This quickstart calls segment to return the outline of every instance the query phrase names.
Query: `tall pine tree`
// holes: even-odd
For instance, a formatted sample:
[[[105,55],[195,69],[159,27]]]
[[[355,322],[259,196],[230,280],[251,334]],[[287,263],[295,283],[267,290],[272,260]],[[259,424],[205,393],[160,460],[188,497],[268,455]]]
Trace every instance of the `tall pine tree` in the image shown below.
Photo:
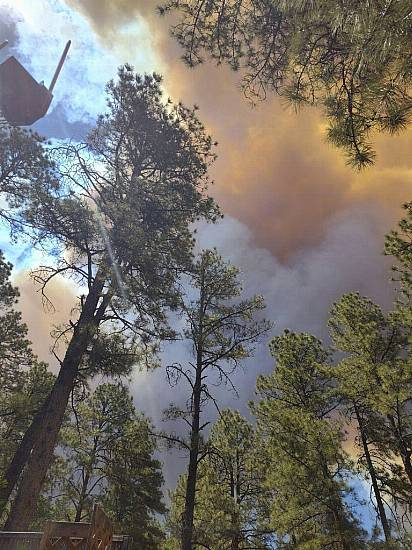
[[[14,458],[18,474],[25,469],[5,528],[13,530],[24,530],[28,525],[49,466],[51,461],[68,400],[83,363],[102,333],[122,334],[128,346],[134,345],[151,352],[161,338],[173,336],[166,322],[166,310],[177,306],[177,278],[180,271],[190,268],[193,243],[190,224],[200,218],[215,219],[217,210],[213,202],[204,192],[208,183],[207,168],[214,158],[212,142],[193,109],[163,101],[159,76],[136,76],[130,66],[120,68],[118,81],[108,84],[108,113],[99,118],[95,129],[82,145],[66,144],[55,150],[56,166],[60,184],[53,192],[42,187],[32,200],[23,220],[33,228],[33,238],[41,241],[58,258],[38,270],[35,276],[47,296],[47,284],[58,275],[73,277],[83,290],[78,299],[78,315],[66,325],[67,350],[60,360],[59,374],[41,412],[36,416]],[[8,497],[18,478],[15,474],[9,477],[3,500]]]
[[[259,320],[256,316],[264,307],[263,299],[259,296],[241,299],[241,288],[237,268],[223,261],[215,250],[204,250],[195,264],[188,283],[189,289],[181,304],[181,310],[185,324],[184,335],[190,343],[194,360],[188,361],[187,365],[175,364],[168,366],[169,375],[174,384],[184,380],[189,384],[189,396],[187,408],[171,407],[168,412],[169,417],[175,419],[183,419],[189,427],[188,437],[166,437],[173,443],[186,450],[189,455],[185,493],[185,502],[181,530],[181,550],[192,550],[195,544],[193,532],[198,472],[199,465],[208,452],[208,448],[204,445],[203,430],[210,422],[204,418],[204,411],[208,402],[216,403],[212,391],[213,384],[225,384],[233,388],[231,376],[242,361],[253,353],[255,344],[261,336],[269,330],[271,324],[263,319]]]
[[[217,422],[213,425],[208,442],[208,453],[202,461],[199,467],[194,518],[194,546],[200,548],[212,548],[216,550],[265,549],[270,548],[271,533],[266,524],[268,506],[271,500],[271,493],[265,489],[263,482],[266,466],[253,427],[237,411],[223,410]],[[187,476],[180,476],[176,489],[171,493],[171,508],[167,525],[169,538],[167,542],[167,548],[179,549],[180,520],[184,509]]]
[[[339,424],[331,417],[338,405],[331,390],[331,381],[325,369],[329,359],[328,354],[317,339],[307,334],[296,334],[288,331],[272,340],[271,351],[277,363],[273,374],[259,377],[257,383],[258,403],[253,406],[264,445],[261,451],[267,453],[269,463],[265,485],[275,493],[271,508],[270,525],[276,534],[280,546],[304,549],[332,548],[338,550],[364,549],[364,535],[351,511],[349,502],[348,475],[351,466],[342,448],[343,435]]]

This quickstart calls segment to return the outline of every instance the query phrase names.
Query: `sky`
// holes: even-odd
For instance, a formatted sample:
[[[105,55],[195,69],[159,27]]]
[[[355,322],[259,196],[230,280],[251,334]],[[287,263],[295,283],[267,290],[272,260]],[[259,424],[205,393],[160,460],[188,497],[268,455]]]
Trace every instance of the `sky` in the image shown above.
[[[195,70],[187,69],[180,60],[181,52],[169,34],[170,20],[156,15],[156,0],[0,0],[0,41],[9,38],[10,47],[0,53],[0,62],[13,53],[37,79],[49,83],[66,41],[72,39],[72,47],[56,87],[53,102],[47,116],[34,127],[49,138],[81,140],[105,105],[104,85],[109,79],[115,77],[118,66],[129,61],[138,72],[160,72],[164,78],[164,88],[173,100],[200,107],[199,116],[218,143],[218,159],[212,169],[214,183],[211,192],[223,209],[226,218],[216,226],[201,225],[198,248],[216,246],[223,255],[239,266],[246,294],[262,293],[267,303],[267,316],[275,322],[274,335],[286,329],[306,331],[326,339],[325,323],[331,306],[342,293],[355,290],[370,297],[386,308],[391,306],[393,287],[389,281],[390,260],[382,255],[384,236],[395,225],[401,214],[401,204],[412,198],[412,130],[395,137],[375,136],[377,159],[375,166],[360,173],[346,166],[344,156],[325,141],[325,121],[316,109],[304,109],[297,114],[274,96],[253,108],[241,94],[238,75],[209,63]],[[50,327],[67,320],[76,291],[70,283],[58,280],[52,290],[56,311],[44,311],[41,299],[28,275],[28,269],[40,261],[34,253],[9,246],[6,235],[0,235],[0,244],[15,264],[14,278],[21,290],[21,309],[29,326],[34,348],[42,359],[50,359]],[[136,373],[131,384],[136,404],[159,422],[158,404],[170,394],[163,371],[150,374]],[[259,372],[269,372],[274,366],[263,345],[254,359],[247,362],[235,381],[241,399],[237,401],[226,391],[220,390],[222,404],[245,410],[245,403],[252,398],[255,378]],[[172,480],[181,466],[168,460],[167,480]],[[177,348],[164,350],[168,356],[179,356],[183,351]]]

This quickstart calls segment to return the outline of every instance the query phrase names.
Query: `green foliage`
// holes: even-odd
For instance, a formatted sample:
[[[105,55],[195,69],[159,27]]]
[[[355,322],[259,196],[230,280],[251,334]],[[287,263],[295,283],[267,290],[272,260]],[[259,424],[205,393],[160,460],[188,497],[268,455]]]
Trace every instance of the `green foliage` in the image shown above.
[[[347,481],[351,466],[350,462],[342,449],[343,434],[340,425],[331,414],[338,405],[333,395],[331,381],[325,373],[325,368],[328,363],[328,354],[317,339],[307,334],[295,334],[287,331],[281,336],[274,338],[271,344],[271,350],[276,362],[276,368],[272,375],[258,377],[257,386],[258,403],[253,405],[262,439],[262,452],[266,453],[269,464],[265,481],[265,486],[273,492],[274,497],[270,507],[270,524],[281,544],[301,549],[319,549],[327,547],[339,549],[364,548],[364,535],[344,498],[349,492]]]
[[[66,459],[69,473],[65,477],[63,493],[73,502],[75,518],[79,521],[90,516],[95,496],[102,490],[105,479],[102,472],[111,455],[111,448],[119,438],[123,438],[127,423],[130,422],[134,411],[131,399],[126,388],[120,385],[105,384],[99,387],[85,400],[76,405],[76,414],[68,426],[64,427],[61,435],[64,455]]]
[[[393,268],[395,279],[400,281],[401,289],[406,298],[410,299],[412,286],[412,247],[411,243],[412,227],[412,202],[404,203],[405,216],[399,222],[397,230],[393,230],[386,236],[385,245],[385,254],[394,257],[396,264]]]
[[[396,508],[400,507],[403,511],[402,525],[411,514],[410,504],[412,496],[412,469],[411,460],[412,450],[410,438],[412,427],[411,407],[412,403],[412,366],[410,356],[411,325],[406,322],[401,310],[385,314],[373,301],[353,293],[345,295],[333,306],[329,323],[332,338],[337,349],[345,354],[333,369],[337,394],[342,401],[344,415],[358,428],[360,454],[359,465],[370,477],[377,476],[375,493],[379,490],[385,501],[389,501]]]
[[[140,417],[137,421],[128,425],[125,437],[119,439],[112,449],[112,454],[108,470],[108,489],[103,501],[103,505],[113,519],[118,531],[129,534],[133,537],[135,550],[156,550],[163,539],[163,531],[159,516],[165,512],[161,490],[163,479],[160,462],[152,456],[156,449],[151,433],[152,429],[146,419]]]
[[[35,133],[18,128],[1,125],[0,130],[0,191],[8,206],[0,209],[0,219],[10,224],[12,229],[24,230],[24,212],[38,192],[48,192],[58,187],[58,180],[54,171],[54,165],[47,151],[45,140]]]
[[[142,348],[142,346],[137,343],[135,338],[128,338],[118,333],[110,333],[106,330],[100,330],[97,334],[84,357],[83,363],[79,370],[82,378],[86,380],[100,374],[114,378],[129,376],[132,372],[134,366],[141,365],[153,366],[154,364]]]
[[[245,549],[269,548],[268,531],[264,524],[264,512],[269,500],[268,492],[262,486],[264,466],[259,453],[257,438],[252,426],[236,411],[225,410],[212,428],[208,444],[209,452],[201,463],[197,488],[194,527],[194,546],[219,550],[240,548]],[[167,544],[173,548],[179,548],[180,521],[184,506],[186,476],[182,476],[175,491],[171,495],[172,503],[168,523],[169,539]]]
[[[179,13],[171,30],[184,51],[184,59],[191,67],[203,62],[205,53],[218,63],[227,63],[233,70],[240,70],[243,76],[243,90],[250,99],[263,99],[271,92],[275,92],[297,106],[309,104],[321,106],[329,122],[328,140],[345,151],[349,163],[359,169],[374,162],[375,153],[370,142],[370,134],[374,131],[394,133],[404,130],[410,122],[412,111],[412,99],[410,93],[412,66],[410,61],[412,45],[410,23],[410,4],[409,0],[367,2],[331,0],[327,2],[299,0],[257,0],[252,2],[240,0],[167,0],[160,9],[161,14],[171,11]]]
[[[46,364],[39,362],[31,349],[31,343],[27,337],[27,327],[22,320],[21,313],[16,310],[19,294],[18,289],[11,284],[10,279],[12,267],[5,259],[0,251],[0,385],[1,389],[0,400],[0,484],[3,473],[20,442],[33,417],[40,408],[54,380],[54,376],[49,372]]]
[[[45,395],[45,388],[49,388],[53,377],[47,370],[47,366],[43,363],[39,363],[31,348],[31,343],[27,337],[28,327],[23,323],[21,313],[15,309],[18,303],[19,290],[11,284],[10,280],[12,265],[6,261],[2,252],[0,252],[0,386],[2,390],[0,405],[0,417],[3,426],[6,430],[6,425],[14,425],[18,417],[23,421],[22,415],[26,417],[26,422],[40,404]]]
[[[19,295],[17,288],[13,287],[10,280],[12,265],[6,262],[3,253],[0,251],[0,312],[1,316],[0,331],[0,338],[1,344],[0,351],[1,373],[1,386],[5,392],[12,392],[19,384],[23,375],[21,367],[28,366],[33,362],[33,355],[30,348],[30,343],[27,337],[27,328],[21,319],[21,313],[14,309],[17,304]]]
[[[0,484],[2,474],[8,465],[26,430],[35,415],[41,407],[50,390],[55,378],[45,363],[39,363],[33,355],[31,365],[21,365],[16,360],[14,374],[10,373],[13,378],[14,382],[12,387],[2,386],[0,398]]]
[[[120,384],[103,384],[77,405],[69,423],[62,429],[59,455],[52,468],[46,489],[40,502],[38,522],[50,516],[71,521],[90,521],[93,504],[99,501],[114,522],[116,532],[132,535],[137,549],[155,549],[163,536],[157,517],[164,512],[161,489],[163,481],[160,462],[153,457],[156,447],[151,433],[152,429],[147,419],[135,411],[128,389]]]

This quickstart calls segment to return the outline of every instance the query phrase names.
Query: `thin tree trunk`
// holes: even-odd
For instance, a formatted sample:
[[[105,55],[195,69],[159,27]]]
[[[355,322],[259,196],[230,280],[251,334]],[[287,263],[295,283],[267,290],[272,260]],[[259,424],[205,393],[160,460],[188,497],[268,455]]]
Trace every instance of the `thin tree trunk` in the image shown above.
[[[235,468],[231,470],[231,496],[233,500],[235,509],[231,516],[232,537],[231,540],[231,550],[239,550],[240,545],[239,518],[238,509],[240,502],[239,503],[240,495],[239,462],[239,456],[237,448],[236,450],[236,455],[234,464]]]
[[[88,347],[103,316],[108,303],[104,299],[98,308],[105,282],[103,277],[97,274],[85,302],[77,324],[61,365],[60,371],[48,398],[41,425],[36,434],[36,440],[21,480],[17,495],[6,523],[4,529],[10,531],[23,531],[28,530],[35,511],[38,498],[48,470],[53,458],[55,448],[69,398],[75,382],[81,362]]]
[[[203,344],[204,293],[204,275],[202,270],[200,290],[199,317],[199,325],[197,334],[195,336],[197,343],[196,366],[196,373],[195,382],[193,386],[193,405],[190,445],[190,451],[186,489],[185,502],[185,507],[183,515],[181,538],[181,550],[192,550],[193,546],[193,537],[194,515],[196,491],[198,462],[199,448],[200,424],[200,413],[202,389]]]
[[[86,500],[88,487],[90,481],[91,475],[91,470],[92,466],[96,464],[96,455],[99,442],[99,436],[94,436],[94,442],[93,447],[91,453],[92,458],[89,464],[89,466],[83,480],[81,491],[80,493],[78,505],[76,509],[75,522],[80,522],[82,518],[82,514],[84,505]]]
[[[389,524],[387,518],[386,513],[378,484],[375,468],[372,461],[367,440],[365,431],[360,413],[358,407],[354,404],[354,408],[361,438],[362,445],[366,461],[369,474],[371,478],[372,485],[377,505],[379,517],[382,525],[386,542],[390,542],[392,538]]]
[[[196,371],[196,379],[193,391],[193,408],[190,452],[186,490],[181,539],[181,546],[182,550],[192,550],[193,534],[194,515],[197,475],[199,447],[200,421],[201,382],[201,364]]]
[[[231,527],[232,531],[231,540],[231,547],[230,545],[231,550],[239,550],[241,538],[239,530],[239,520],[238,513],[234,512],[231,516]]]
[[[82,487],[78,505],[76,509],[76,513],[74,521],[76,522],[80,522],[82,518],[83,507],[85,502],[87,491],[88,486],[90,479],[90,475],[89,470],[86,474],[82,484]]]

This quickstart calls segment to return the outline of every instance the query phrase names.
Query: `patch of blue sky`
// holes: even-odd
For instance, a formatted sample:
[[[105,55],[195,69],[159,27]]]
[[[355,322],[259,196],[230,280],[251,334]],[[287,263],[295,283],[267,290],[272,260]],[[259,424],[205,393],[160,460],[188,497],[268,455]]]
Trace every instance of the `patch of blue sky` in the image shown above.
[[[32,247],[30,243],[21,241],[15,242],[11,237],[9,228],[4,224],[0,224],[0,250],[4,253],[6,260],[12,263],[15,268],[22,269],[26,269],[31,265]],[[3,197],[0,197],[0,208],[6,209],[7,205]]]
[[[147,25],[141,17],[121,27],[111,40],[103,42],[96,34],[86,18],[66,5],[62,0],[8,0],[4,3],[9,6],[15,15],[19,39],[17,50],[20,60],[39,82],[44,80],[46,87],[50,83],[61,54],[67,40],[72,39],[72,46],[54,91],[54,98],[49,113],[63,105],[64,116],[69,124],[80,122],[84,124],[93,123],[97,115],[104,111],[106,107],[104,88],[106,83],[115,76],[119,65],[126,62],[132,63],[138,72],[153,71],[157,64],[155,52]]]
[[[377,517],[375,508],[372,500],[371,499],[371,486],[369,482],[360,476],[351,476],[349,480],[349,485],[353,493],[348,498],[348,503],[352,508],[362,527],[371,535],[373,530],[379,525],[377,523]]]
[[[19,242],[17,243],[11,241],[9,231],[3,227],[0,230],[0,250],[4,253],[6,260],[12,263],[15,269],[29,269],[32,264],[32,248],[31,244]]]
[[[43,135],[66,140],[81,140],[91,128],[97,116],[106,109],[105,83],[116,76],[118,66],[126,62],[132,63],[138,72],[151,72],[159,68],[159,63],[148,27],[144,20],[138,17],[120,27],[104,41],[94,31],[86,17],[67,6],[64,0],[3,0],[2,5],[9,8],[15,21],[19,38],[10,53],[16,56],[38,81],[43,81],[47,87],[50,83],[62,51],[67,40],[72,39],[72,46],[54,91],[54,98],[47,116],[33,127]],[[29,269],[38,264],[39,255],[28,242],[12,243],[7,229],[3,228],[0,231],[0,246],[16,269]],[[42,260],[47,260],[43,253]]]
[[[18,51],[19,59],[38,81],[43,81],[47,87],[51,80],[67,39],[73,39],[73,44],[54,91],[54,99],[51,106],[51,111],[61,104],[64,106],[64,113],[69,123],[77,121],[92,121],[105,107],[103,88],[106,81],[113,75],[118,65],[114,55],[107,51],[103,51],[87,21],[58,0],[38,0],[34,2],[27,0],[13,0],[11,6],[16,13],[19,38]]]
[[[0,228],[0,250],[4,253],[6,260],[12,263],[15,272],[21,270],[28,271],[41,265],[51,265],[55,263],[55,258],[46,251],[32,245],[34,244],[27,239],[20,238],[16,241],[11,239],[10,233],[7,227],[3,225]]]

